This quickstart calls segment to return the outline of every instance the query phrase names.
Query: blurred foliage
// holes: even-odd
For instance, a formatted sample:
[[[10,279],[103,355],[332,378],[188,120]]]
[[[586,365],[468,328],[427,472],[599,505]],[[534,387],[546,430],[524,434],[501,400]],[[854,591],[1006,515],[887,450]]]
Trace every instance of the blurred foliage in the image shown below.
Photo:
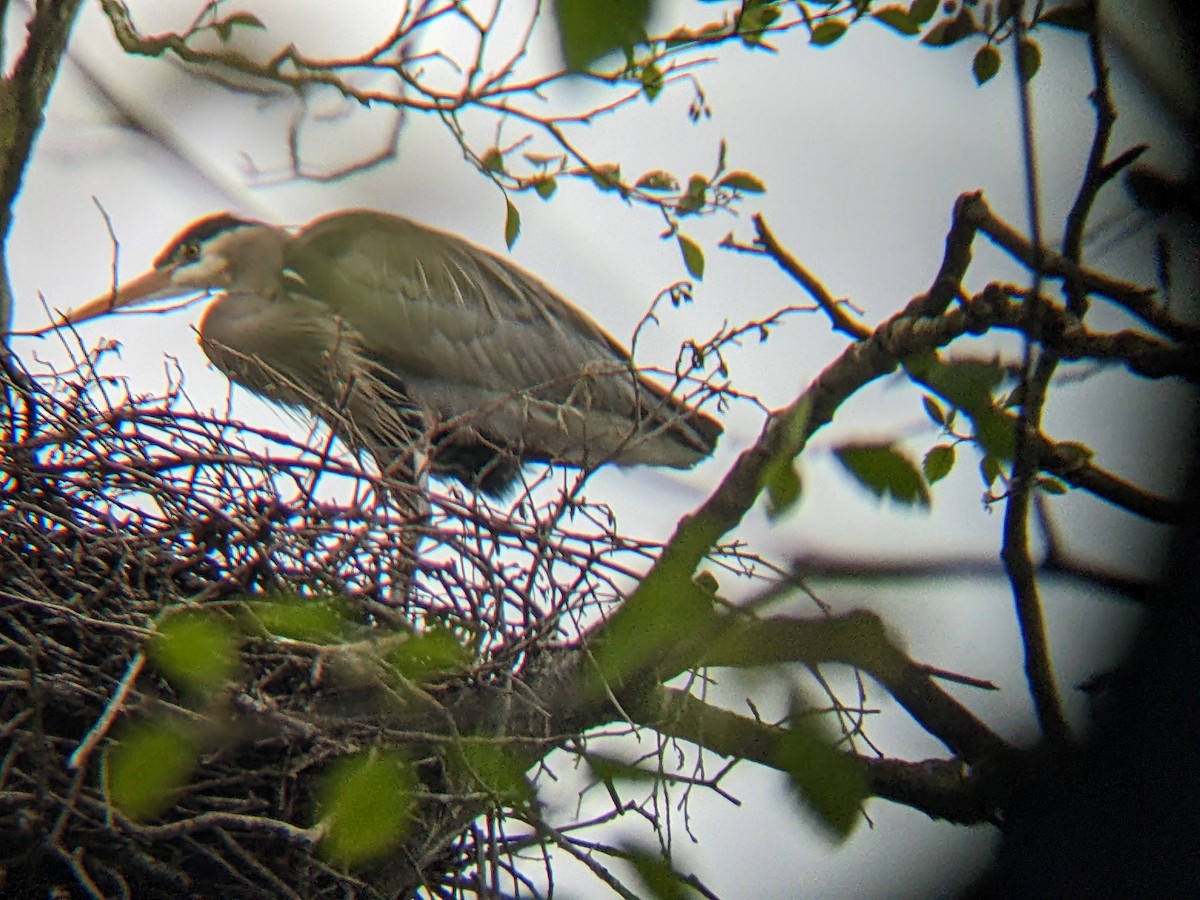
[[[890,498],[903,505],[929,508],[930,498],[922,472],[899,450],[891,444],[854,443],[840,445],[834,448],[834,456],[856,481],[880,499]]]
[[[672,866],[669,860],[662,853],[637,845],[630,844],[622,847],[622,855],[633,868],[646,891],[645,896],[661,900],[686,900],[697,895],[688,886],[687,879]]]
[[[174,803],[176,792],[185,786],[195,768],[197,753],[197,737],[194,732],[174,719],[163,717],[150,721],[131,721],[121,728],[112,747],[107,753],[107,783],[109,796],[114,806],[132,819],[139,821],[151,820],[163,813]]]
[[[352,638],[360,629],[351,613],[351,605],[344,599],[333,596],[309,597],[279,595],[272,597],[247,601],[244,605],[246,619],[244,626],[248,635],[264,630],[267,634],[292,640],[321,644],[337,644]]]
[[[148,656],[164,676],[180,691],[205,696],[218,692],[232,678],[238,666],[238,649],[239,637],[227,618],[212,611],[192,609],[170,613],[160,623],[148,646]]]
[[[715,623],[712,592],[692,578],[678,580],[669,574],[660,580],[643,580],[639,588],[616,612],[607,624],[603,633],[593,645],[593,654],[596,666],[594,691],[604,693],[607,683],[623,685],[657,679],[659,665],[665,665],[672,649],[702,641],[711,635]]]
[[[487,793],[497,806],[512,808],[526,807],[535,802],[536,792],[524,773],[530,764],[512,748],[487,737],[465,738],[458,743],[453,758],[458,777],[468,786],[468,790]]]
[[[476,662],[475,655],[451,629],[439,626],[431,626],[400,644],[387,655],[387,662],[403,677],[418,683],[428,682],[454,674],[464,673]]]
[[[772,461],[768,467],[764,477],[764,485],[767,498],[767,515],[772,520],[778,519],[797,504],[801,497],[803,487],[799,464],[793,459],[781,456]]]
[[[581,71],[608,54],[645,40],[645,27],[653,5],[652,0],[555,0],[554,12],[560,35],[560,48],[567,68],[573,71]]]
[[[411,828],[416,779],[408,762],[394,751],[376,749],[335,760],[323,778],[317,799],[318,816],[327,829],[320,846],[324,855],[338,865],[349,868],[371,861],[395,849],[404,839]]]
[[[857,762],[836,749],[836,743],[817,717],[802,707],[794,706],[790,719],[790,726],[781,737],[776,760],[778,767],[787,773],[794,794],[802,809],[814,814],[829,835],[838,840],[845,840],[862,820],[863,804],[870,794],[864,774]]]

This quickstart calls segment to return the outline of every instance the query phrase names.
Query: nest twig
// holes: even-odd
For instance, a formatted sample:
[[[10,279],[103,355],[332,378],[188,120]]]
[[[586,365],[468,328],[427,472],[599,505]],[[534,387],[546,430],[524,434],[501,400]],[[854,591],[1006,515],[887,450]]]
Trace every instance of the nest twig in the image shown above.
[[[404,749],[420,775],[418,815],[440,819],[417,824],[413,833],[465,829],[476,815],[457,803],[438,751],[447,738],[437,715],[465,692],[484,688],[502,696],[531,649],[573,637],[628,576],[615,554],[651,550],[616,536],[606,510],[587,505],[572,490],[528,492],[502,511],[461,493],[435,494],[419,555],[408,545],[412,530],[354,459],[196,411],[177,384],[158,397],[131,397],[101,372],[103,350],[65,372],[34,376],[9,358],[0,386],[0,679],[0,891],[9,896],[41,895],[111,897],[379,897],[381,879],[331,865],[321,854],[314,785],[332,759],[379,744]],[[471,665],[417,689],[425,711],[411,716],[384,708],[330,647],[261,633],[242,635],[237,676],[215,703],[199,704],[146,660],[147,641],[169,610],[202,608],[235,615],[248,599],[338,597],[363,639],[436,625],[454,631],[471,653]],[[140,822],[117,807],[107,789],[107,762],[126,725],[163,716],[203,725],[196,769],[162,814]],[[461,884],[487,854],[459,852],[445,839],[438,845],[406,850],[405,865],[427,883]]]

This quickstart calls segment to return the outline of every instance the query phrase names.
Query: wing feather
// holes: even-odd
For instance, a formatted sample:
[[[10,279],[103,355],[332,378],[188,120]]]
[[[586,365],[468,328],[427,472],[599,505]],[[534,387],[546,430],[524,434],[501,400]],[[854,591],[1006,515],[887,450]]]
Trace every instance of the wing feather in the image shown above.
[[[367,354],[405,383],[408,393],[441,421],[473,415],[472,426],[486,439],[516,449],[524,458],[579,461],[590,453],[595,460],[614,454],[618,462],[689,466],[710,452],[721,429],[713,419],[683,407],[657,386],[634,373],[627,351],[592,319],[539,280],[495,254],[455,236],[400,217],[359,210],[318,219],[300,233],[290,247],[286,266],[355,330]]]

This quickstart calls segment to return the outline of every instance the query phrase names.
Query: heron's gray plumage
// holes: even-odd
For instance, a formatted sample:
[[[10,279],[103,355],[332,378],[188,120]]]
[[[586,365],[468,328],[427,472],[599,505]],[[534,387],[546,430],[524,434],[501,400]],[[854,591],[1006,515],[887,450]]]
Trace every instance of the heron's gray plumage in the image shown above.
[[[156,269],[175,280],[177,295],[202,286],[225,291],[206,312],[200,327],[202,345],[210,360],[233,380],[272,401],[317,412],[344,439],[371,452],[385,469],[427,439],[431,467],[491,493],[503,493],[523,462],[649,464],[686,469],[711,453],[722,428],[714,419],[684,405],[635,371],[626,350],[594,321],[539,280],[503,258],[455,236],[400,217],[369,211],[347,211],[320,218],[293,235],[284,230],[223,215],[201,220],[182,232],[156,261]],[[98,299],[80,319],[97,314]],[[157,287],[152,296],[168,296],[169,288]],[[117,297],[112,305],[139,301]]]

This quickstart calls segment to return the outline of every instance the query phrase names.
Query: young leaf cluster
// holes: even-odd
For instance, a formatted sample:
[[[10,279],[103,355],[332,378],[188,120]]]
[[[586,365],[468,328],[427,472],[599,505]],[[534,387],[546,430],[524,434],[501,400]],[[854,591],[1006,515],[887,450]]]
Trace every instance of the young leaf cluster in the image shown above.
[[[200,755],[220,740],[230,718],[226,692],[239,667],[239,647],[247,640],[281,641],[286,645],[308,646],[328,658],[325,665],[353,684],[368,678],[383,698],[392,689],[411,690],[469,671],[477,658],[460,634],[431,620],[420,633],[364,628],[347,602],[336,598],[278,597],[236,603],[231,609],[185,609],[165,614],[147,645],[147,658],[163,679],[204,716],[187,718],[165,713],[131,721],[117,731],[115,744],[107,752],[110,796],[115,807],[135,821],[150,821],[170,807],[191,779]],[[369,861],[399,844],[407,836],[416,778],[408,761],[396,752],[372,750],[334,760],[323,778],[317,805],[320,853],[340,866],[351,867]],[[474,762],[472,771],[489,773],[489,785],[496,782],[499,758],[478,747],[466,752]]]

